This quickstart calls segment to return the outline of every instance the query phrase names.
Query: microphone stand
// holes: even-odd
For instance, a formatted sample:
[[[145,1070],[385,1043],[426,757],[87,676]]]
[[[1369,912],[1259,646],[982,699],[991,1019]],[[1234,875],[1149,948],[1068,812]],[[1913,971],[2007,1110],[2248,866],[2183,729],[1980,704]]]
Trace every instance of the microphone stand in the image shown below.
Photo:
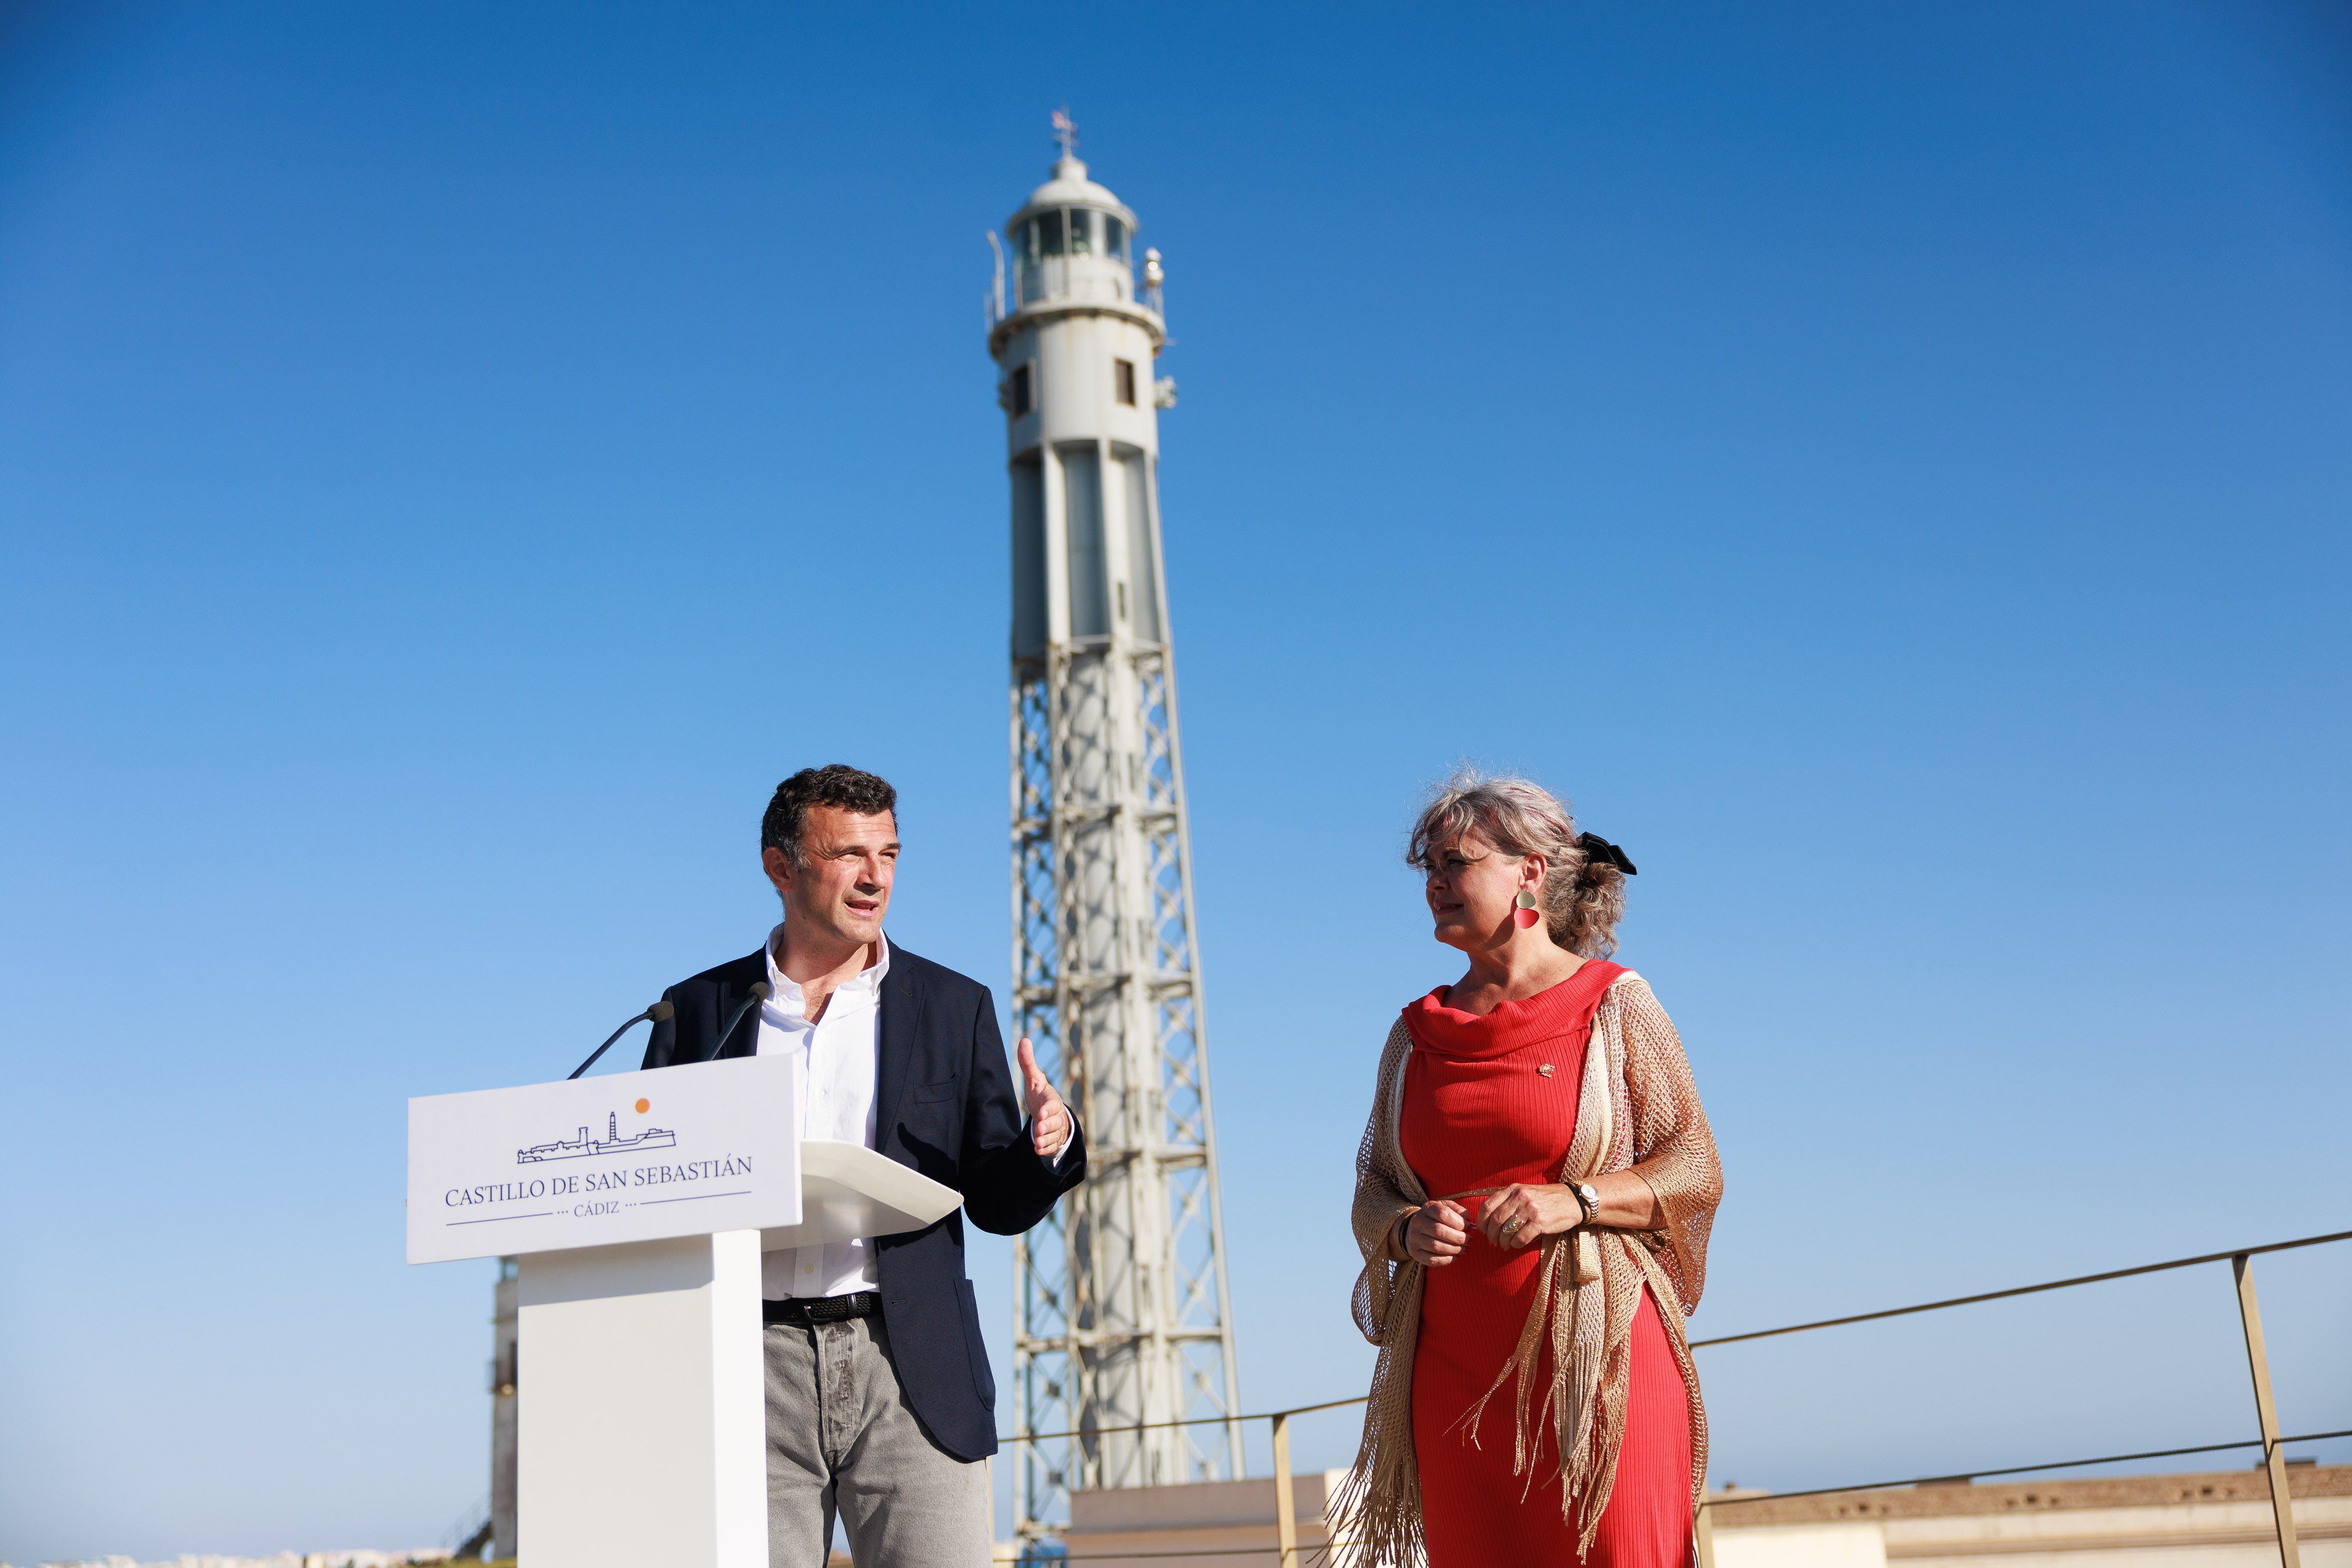
[[[649,1020],[656,1023],[665,1021],[674,1014],[674,1006],[665,999],[651,1005],[618,1028],[577,1068],[568,1076],[568,1080],[580,1077],[624,1034],[637,1023]]]
[[[715,1059],[745,1015],[751,1011],[772,994],[772,988],[765,980],[753,983],[745,1000],[740,1005],[720,1032],[712,1048],[712,1054]]]
[[[637,1023],[649,1020],[656,1024],[674,1017],[675,1007],[666,999],[656,1002],[615,1030],[567,1079],[578,1079],[625,1033]],[[730,1017],[713,1048],[714,1057],[747,1013],[772,993],[770,985],[764,980],[752,984],[746,998]]]

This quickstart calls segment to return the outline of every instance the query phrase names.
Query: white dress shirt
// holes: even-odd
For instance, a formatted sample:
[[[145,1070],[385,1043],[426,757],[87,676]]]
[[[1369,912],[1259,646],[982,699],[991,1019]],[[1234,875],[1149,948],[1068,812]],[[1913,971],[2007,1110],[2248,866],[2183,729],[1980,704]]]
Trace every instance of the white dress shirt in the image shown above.
[[[774,956],[784,929],[781,924],[771,932],[765,949],[771,995],[760,1007],[756,1053],[791,1056],[800,1137],[876,1145],[877,1033],[881,983],[890,966],[887,938],[877,937],[877,960],[833,991],[817,1023],[808,1021],[803,988],[782,973]],[[766,1253],[761,1259],[762,1293],[766,1299],[832,1296],[879,1289],[871,1240],[861,1238]]]
[[[803,988],[782,972],[774,956],[785,926],[772,928],[764,948],[771,995],[761,1006],[755,1053],[792,1057],[800,1138],[847,1142],[876,1149],[879,1002],[891,956],[887,937],[877,936],[877,960],[833,991],[818,1023],[808,1022]],[[770,1300],[841,1295],[880,1289],[871,1239],[863,1238],[762,1254],[762,1296]],[[1076,1145],[1066,1133],[1051,1158],[1057,1169],[1068,1162]]]

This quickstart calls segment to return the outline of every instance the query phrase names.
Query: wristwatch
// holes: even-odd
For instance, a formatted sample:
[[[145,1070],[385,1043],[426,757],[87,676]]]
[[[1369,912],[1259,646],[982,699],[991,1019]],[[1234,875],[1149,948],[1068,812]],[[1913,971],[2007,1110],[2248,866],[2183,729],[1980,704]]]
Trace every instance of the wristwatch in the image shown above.
[[[1580,1226],[1591,1224],[1600,1204],[1600,1198],[1596,1188],[1587,1183],[1570,1182],[1566,1185],[1580,1204]]]

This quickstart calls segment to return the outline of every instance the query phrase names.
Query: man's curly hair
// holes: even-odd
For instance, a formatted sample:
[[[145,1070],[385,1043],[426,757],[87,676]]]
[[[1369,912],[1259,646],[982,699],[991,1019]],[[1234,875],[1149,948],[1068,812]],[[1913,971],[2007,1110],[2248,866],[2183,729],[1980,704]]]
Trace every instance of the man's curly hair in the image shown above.
[[[761,849],[779,848],[795,867],[803,864],[801,852],[807,810],[813,806],[829,806],[863,815],[896,814],[896,790],[880,777],[840,763],[797,771],[779,784],[763,815],[761,832]]]

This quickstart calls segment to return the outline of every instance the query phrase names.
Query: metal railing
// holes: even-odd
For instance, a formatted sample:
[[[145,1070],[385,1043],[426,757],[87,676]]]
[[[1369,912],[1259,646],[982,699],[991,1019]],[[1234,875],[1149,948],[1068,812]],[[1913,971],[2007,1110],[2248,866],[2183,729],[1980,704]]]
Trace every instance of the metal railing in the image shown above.
[[[2352,1230],[2343,1230],[1931,1301],[1688,1342],[1693,1351],[1972,1305],[2220,1262],[2230,1262],[2254,1396],[2258,1437],[2231,1441],[1811,1489],[1708,1499],[1701,1503],[1695,1521],[1700,1568],[1714,1568],[1713,1511],[1746,1503],[1949,1482],[2260,1448],[2283,1568],[2301,1568],[2284,1446],[2352,1437],[2352,1428],[2292,1435],[2280,1434],[2251,1264],[2255,1256],[2352,1240]],[[1364,1404],[1366,1395],[1305,1406],[1238,1416],[1217,1415],[1152,1423],[1006,1436],[1000,1441],[1013,1444],[1234,1421],[1270,1423],[1276,1540],[1274,1549],[1239,1547],[1084,1554],[1083,1562],[1268,1555],[1283,1568],[1329,1558],[1329,1543],[1301,1552],[1290,1461],[1289,1422],[1296,1416]],[[1046,1566],[1063,1559],[1024,1546],[1015,1563]]]
[[[1052,256],[1015,266],[1008,275],[1001,253],[991,283],[983,292],[983,318],[990,331],[1028,307],[1071,304],[1137,307],[1164,320],[1163,291],[1160,286],[1138,282],[1122,263],[1099,272],[1081,272],[1072,268],[1070,256]],[[988,236],[992,246],[999,243],[992,231]]]
[[[440,1545],[448,1551],[451,1562],[479,1561],[482,1552],[490,1542],[494,1523],[491,1497],[486,1493],[443,1534]]]

